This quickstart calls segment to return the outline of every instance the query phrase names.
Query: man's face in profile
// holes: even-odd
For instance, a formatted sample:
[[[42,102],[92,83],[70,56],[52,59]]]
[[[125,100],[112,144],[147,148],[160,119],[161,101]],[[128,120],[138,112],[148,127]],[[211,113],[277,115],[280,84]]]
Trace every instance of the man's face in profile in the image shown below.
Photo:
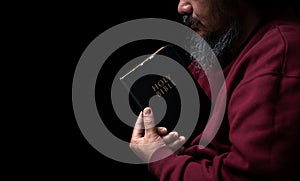
[[[224,0],[180,0],[178,7],[178,12],[183,15],[183,20],[185,24],[194,30],[198,34],[203,37],[213,50],[216,55],[219,59],[223,59],[221,57],[231,49],[232,43],[238,36],[239,32],[239,24],[237,20],[234,15],[232,6],[229,3],[232,1],[226,1],[227,4],[225,6]]]
[[[219,0],[180,0],[179,4],[178,5],[178,12],[181,14],[188,15],[188,19],[186,19],[186,23],[195,31],[201,36],[204,37],[213,32],[216,32],[220,30],[224,24],[224,19],[226,18],[223,13],[223,18],[222,16],[222,12],[218,11],[221,9],[217,6],[222,6],[222,5]]]

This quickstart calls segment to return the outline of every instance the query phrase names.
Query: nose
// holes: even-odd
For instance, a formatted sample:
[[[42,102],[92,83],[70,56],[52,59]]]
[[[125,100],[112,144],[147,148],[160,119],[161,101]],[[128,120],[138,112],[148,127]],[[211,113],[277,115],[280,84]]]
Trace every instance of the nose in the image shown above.
[[[189,1],[190,0],[180,0],[179,4],[178,5],[178,13],[181,14],[191,14],[192,12],[192,6]]]

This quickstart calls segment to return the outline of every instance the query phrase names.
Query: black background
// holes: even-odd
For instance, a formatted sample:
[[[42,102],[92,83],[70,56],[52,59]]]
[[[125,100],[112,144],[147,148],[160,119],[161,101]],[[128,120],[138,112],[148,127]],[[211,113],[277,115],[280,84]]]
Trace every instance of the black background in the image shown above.
[[[29,14],[24,19],[28,19],[33,28],[28,33],[29,37],[38,35],[38,37],[35,41],[35,51],[38,58],[37,63],[37,73],[32,77],[36,78],[40,88],[35,92],[35,96],[42,94],[38,99],[37,108],[42,108],[42,111],[36,111],[35,114],[38,115],[38,122],[35,126],[36,133],[32,135],[33,144],[30,150],[30,156],[23,155],[26,161],[21,162],[19,168],[24,171],[21,173],[32,178],[59,178],[74,179],[81,178],[85,180],[92,178],[96,180],[156,180],[153,176],[149,175],[147,169],[147,165],[136,165],[123,163],[112,160],[103,155],[91,146],[83,136],[77,124],[74,114],[72,104],[72,84],[74,72],[77,64],[83,52],[92,41],[103,32],[116,25],[131,20],[141,18],[162,18],[177,21],[182,21],[177,12],[177,1],[169,1],[163,2],[159,0],[145,1],[99,1],[96,3],[89,3],[84,1],[65,3],[56,3],[42,4],[37,8]],[[159,45],[153,46],[149,44],[137,50],[142,54],[149,54],[156,50]],[[106,111],[102,109],[99,111]]]
[[[108,180],[137,180],[150,181],[156,179],[147,173],[147,165],[134,165],[118,162],[106,157],[93,148],[82,135],[75,118],[72,105],[72,85],[74,72],[77,64],[82,54],[89,44],[99,35],[110,28],[120,23],[139,18],[162,18],[181,22],[181,17],[177,12],[177,4],[179,0],[154,0],[148,1],[132,0],[130,1],[98,1],[93,3],[85,1],[58,2],[54,1],[48,2],[15,2],[2,7],[9,10],[3,16],[3,38],[9,38],[7,42],[3,40],[5,46],[3,54],[9,54],[3,63],[10,63],[12,67],[2,66],[3,70],[9,70],[10,84],[5,84],[4,89],[11,93],[10,100],[6,107],[12,104],[12,113],[3,122],[12,124],[11,130],[3,126],[3,131],[10,131],[7,135],[9,144],[2,149],[9,152],[3,155],[9,161],[3,162],[4,168],[3,173],[10,178],[29,178],[33,180],[57,179]],[[158,48],[151,45],[139,48],[140,53],[149,54]],[[17,72],[17,76],[11,77]],[[6,50],[10,48],[11,52]]]

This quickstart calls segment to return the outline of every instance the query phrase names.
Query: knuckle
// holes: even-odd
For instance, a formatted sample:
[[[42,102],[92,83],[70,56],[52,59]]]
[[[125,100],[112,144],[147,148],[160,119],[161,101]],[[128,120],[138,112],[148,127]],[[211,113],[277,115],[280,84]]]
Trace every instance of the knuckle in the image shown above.
[[[144,124],[146,125],[150,125],[154,122],[150,119],[144,119]]]
[[[171,136],[172,134],[172,137],[177,139],[179,135],[178,132],[174,131],[175,132],[172,132]]]

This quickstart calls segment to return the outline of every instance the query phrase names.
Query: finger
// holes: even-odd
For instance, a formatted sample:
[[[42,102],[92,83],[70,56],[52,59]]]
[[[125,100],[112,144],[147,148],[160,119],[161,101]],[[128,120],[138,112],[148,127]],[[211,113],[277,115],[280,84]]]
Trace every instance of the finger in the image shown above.
[[[153,134],[153,133],[157,134],[157,131],[155,126],[155,122],[152,110],[150,110],[152,109],[148,107],[143,110],[143,119],[145,130],[145,136],[147,136],[149,134]]]
[[[173,142],[167,145],[173,150],[176,151],[177,149],[177,152],[179,148],[182,147],[186,140],[184,136],[180,136],[178,139]]]
[[[166,128],[164,127],[157,127],[157,132],[160,136],[164,136],[167,135],[168,132]]]
[[[132,138],[141,138],[143,135],[143,120],[142,111],[141,111],[138,117],[133,130],[132,134]]]
[[[177,140],[179,136],[179,135],[176,131],[172,131],[174,132],[171,132],[167,135],[163,137],[163,139],[167,145],[168,144],[171,143]]]

